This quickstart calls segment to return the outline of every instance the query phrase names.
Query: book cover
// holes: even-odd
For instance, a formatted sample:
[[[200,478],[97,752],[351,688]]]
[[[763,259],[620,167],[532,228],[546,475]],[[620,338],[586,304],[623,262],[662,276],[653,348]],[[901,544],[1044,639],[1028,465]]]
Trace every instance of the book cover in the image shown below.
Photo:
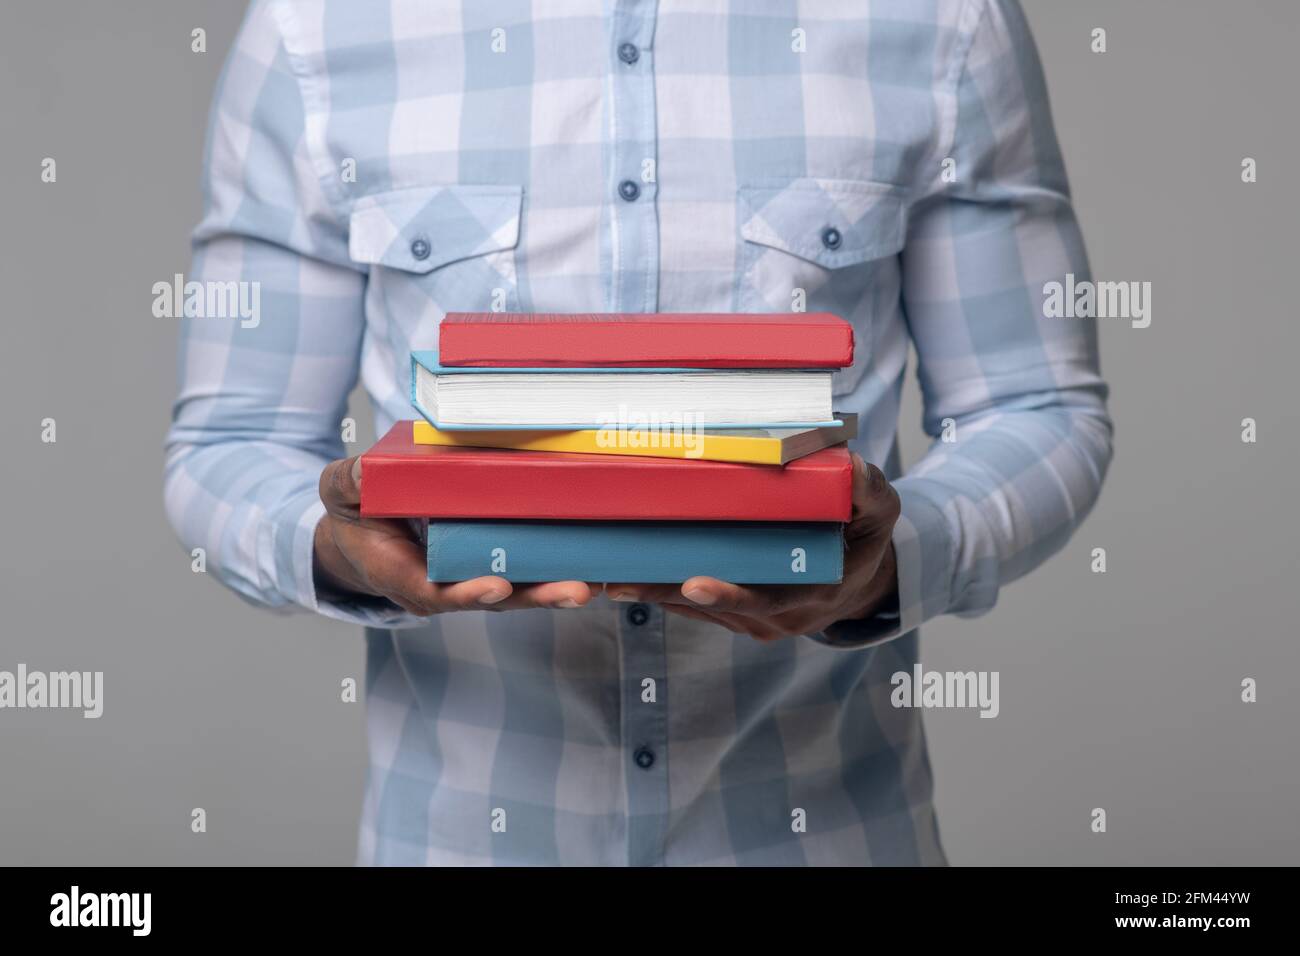
[[[536,430],[443,431],[424,420],[414,421],[413,439],[416,444],[440,445],[452,447],[484,447],[524,450],[692,459],[774,465],[782,465],[821,449],[853,439],[857,432],[857,416],[852,414],[835,413],[844,424],[838,427],[781,429],[698,430],[687,428],[650,430],[621,429],[540,431]]]
[[[839,368],[853,363],[853,331],[850,323],[831,313],[750,314],[705,313],[695,314],[591,314],[448,313],[439,327],[439,351],[446,366],[534,367],[547,366],[575,367],[590,366],[624,367],[647,366],[714,368]]]
[[[851,512],[851,459],[845,446],[829,447],[780,467],[712,461],[423,445],[413,441],[413,422],[399,421],[362,458],[361,513],[370,517],[473,518],[577,520],[849,521]]]
[[[715,429],[831,427],[843,424],[831,412],[832,372],[814,369],[733,369],[642,367],[450,367],[442,363],[438,351],[419,350],[411,352],[411,403],[419,414],[440,430],[597,430],[621,419],[649,421],[687,421]],[[564,406],[572,412],[540,422],[532,419],[548,409],[547,379],[552,379],[555,390],[583,396]],[[492,391],[476,390],[476,399],[457,394],[457,415],[445,411],[453,396],[442,384],[454,386],[457,378],[476,378]],[[491,420],[488,411],[502,401],[509,401],[512,410],[502,420]],[[792,412],[792,404],[798,403],[800,415]],[[730,413],[719,413],[719,407],[731,408]],[[589,379],[579,385],[574,376]],[[616,384],[605,390],[606,381]]]
[[[700,574],[739,584],[802,584],[837,583],[842,579],[844,547],[842,524],[666,522],[563,522],[429,521],[426,530],[429,581],[454,582],[486,575],[499,575],[514,583],[568,580],[616,583],[680,583]]]

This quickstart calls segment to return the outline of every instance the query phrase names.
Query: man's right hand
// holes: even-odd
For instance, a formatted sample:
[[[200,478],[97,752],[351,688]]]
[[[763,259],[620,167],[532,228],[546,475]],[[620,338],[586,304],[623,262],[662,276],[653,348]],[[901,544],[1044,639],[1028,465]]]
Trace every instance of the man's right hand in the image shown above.
[[[501,576],[487,576],[447,585],[428,582],[426,552],[412,536],[405,520],[362,518],[359,507],[362,472],[360,457],[333,461],[322,472],[318,490],[327,512],[317,526],[314,541],[314,575],[318,596],[338,592],[385,597],[410,613],[422,616],[458,610],[490,609],[497,610],[537,607],[572,608],[588,603],[601,586],[576,581],[554,582],[514,587]]]

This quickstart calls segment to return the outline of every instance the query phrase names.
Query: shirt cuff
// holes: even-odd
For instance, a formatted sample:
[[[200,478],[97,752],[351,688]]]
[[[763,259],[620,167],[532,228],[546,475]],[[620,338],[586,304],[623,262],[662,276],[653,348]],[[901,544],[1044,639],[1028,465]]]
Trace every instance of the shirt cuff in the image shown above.
[[[898,608],[896,613],[875,615],[864,619],[837,622],[811,638],[829,647],[848,649],[861,649],[887,642],[916,629],[926,620],[947,612],[951,605],[956,545],[950,526],[940,506],[916,489],[906,477],[893,483],[900,497],[901,513],[892,535],[898,580]]]
[[[427,619],[411,614],[385,598],[356,596],[323,596],[318,594],[314,579],[314,541],[316,528],[326,512],[315,487],[286,503],[280,511],[280,520],[273,523],[274,531],[273,558],[277,580],[286,597],[296,605],[329,618],[369,627],[384,628],[403,628],[427,625]]]

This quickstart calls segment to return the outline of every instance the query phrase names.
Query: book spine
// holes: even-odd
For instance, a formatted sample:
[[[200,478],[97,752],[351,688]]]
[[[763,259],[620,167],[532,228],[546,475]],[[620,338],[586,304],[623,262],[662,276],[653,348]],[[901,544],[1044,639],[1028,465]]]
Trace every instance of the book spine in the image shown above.
[[[841,524],[770,524],[543,522],[428,522],[428,579],[437,582],[453,582],[493,574],[514,582],[573,580],[600,582],[679,583],[699,574],[739,584],[792,584],[837,583],[842,579],[844,543]]]
[[[482,322],[442,323],[439,334],[439,361],[446,366],[479,367],[621,367],[745,368],[841,368],[853,363],[853,326],[843,322],[789,326],[708,322],[703,319],[696,323],[616,322]]]
[[[827,449],[785,467],[699,461],[686,462],[602,455],[564,456],[541,452],[516,452],[486,461],[483,454],[416,446],[443,453],[422,457],[371,455],[363,456],[362,514],[369,517],[494,518],[506,519],[703,521],[848,521],[851,513],[851,462],[844,448]]]

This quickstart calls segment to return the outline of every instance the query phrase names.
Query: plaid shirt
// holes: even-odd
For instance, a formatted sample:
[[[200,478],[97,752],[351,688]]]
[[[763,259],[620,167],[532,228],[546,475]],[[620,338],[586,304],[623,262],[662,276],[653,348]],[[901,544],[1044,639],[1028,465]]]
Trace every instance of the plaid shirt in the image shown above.
[[[988,611],[1001,587],[1059,549],[1095,501],[1110,455],[1110,431],[1092,321],[1043,318],[1043,284],[1088,273],[1033,43],[1015,0],[765,0],[730,4],[685,0],[483,2],[259,0],[251,8],[216,92],[192,280],[260,282],[261,321],[190,317],[183,325],[180,391],[167,453],[166,506],[185,547],[203,546],[220,580],[250,601],[275,609],[301,608],[367,625],[370,760],[359,856],[366,863],[786,864],[943,862],[919,711],[890,706],[890,676],[917,660],[917,626],[932,615]],[[836,374],[836,407],[861,415],[856,450],[894,479],[903,503],[896,535],[901,614],[767,645],[645,606],[598,602],[577,611],[466,612],[423,621],[382,602],[323,603],[312,586],[312,542],[321,467],[345,453],[339,425],[359,373],[382,429],[408,416],[408,352],[433,346],[445,311],[791,311],[835,311],[855,325],[855,365]],[[931,451],[902,475],[895,430],[909,344],[916,346]]]

